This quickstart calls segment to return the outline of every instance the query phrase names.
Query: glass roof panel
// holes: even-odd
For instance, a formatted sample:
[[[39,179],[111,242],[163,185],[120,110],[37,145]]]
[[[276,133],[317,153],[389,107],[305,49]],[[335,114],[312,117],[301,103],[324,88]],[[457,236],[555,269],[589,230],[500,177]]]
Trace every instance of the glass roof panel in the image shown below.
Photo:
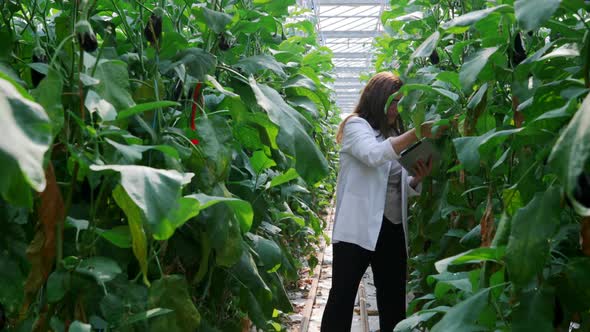
[[[359,79],[361,73],[370,72],[373,53],[373,41],[375,37],[381,34],[382,28],[380,22],[380,17],[388,1],[382,0],[305,0],[313,3],[313,9],[316,14],[319,33],[320,42],[334,52],[333,60],[335,81],[333,85],[336,92],[337,103],[344,114],[352,111],[357,101],[361,90],[364,85]]]

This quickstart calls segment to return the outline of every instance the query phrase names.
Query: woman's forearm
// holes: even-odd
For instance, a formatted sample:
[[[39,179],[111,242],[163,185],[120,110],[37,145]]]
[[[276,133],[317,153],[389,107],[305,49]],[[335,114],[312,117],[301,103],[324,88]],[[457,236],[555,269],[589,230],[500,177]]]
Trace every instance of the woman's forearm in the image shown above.
[[[395,137],[390,137],[389,139],[396,154],[398,155],[404,150],[412,144],[416,142],[418,139],[415,132],[415,129],[410,129],[412,130],[409,130],[403,134]]]

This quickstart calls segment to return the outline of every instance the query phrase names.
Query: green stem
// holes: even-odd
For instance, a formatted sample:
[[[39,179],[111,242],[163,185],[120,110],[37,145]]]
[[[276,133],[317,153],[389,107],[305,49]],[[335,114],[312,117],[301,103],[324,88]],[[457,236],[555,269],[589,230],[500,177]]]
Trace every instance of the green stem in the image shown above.
[[[75,37],[75,34],[71,34],[64,38],[61,43],[57,47],[53,56],[51,59],[49,67],[53,67],[54,64],[59,54],[59,53],[64,46],[66,42]],[[56,68],[54,69],[58,69],[60,68]]]

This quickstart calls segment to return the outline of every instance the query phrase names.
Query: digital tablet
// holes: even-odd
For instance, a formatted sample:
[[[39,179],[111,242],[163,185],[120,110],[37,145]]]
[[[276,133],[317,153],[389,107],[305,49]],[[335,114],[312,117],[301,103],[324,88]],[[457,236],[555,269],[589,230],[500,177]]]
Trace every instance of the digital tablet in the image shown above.
[[[434,145],[432,141],[428,139],[422,139],[412,145],[403,151],[401,153],[398,162],[407,170],[410,175],[415,175],[413,169],[418,160],[422,160],[425,164],[431,156],[434,165],[440,158],[440,153]]]

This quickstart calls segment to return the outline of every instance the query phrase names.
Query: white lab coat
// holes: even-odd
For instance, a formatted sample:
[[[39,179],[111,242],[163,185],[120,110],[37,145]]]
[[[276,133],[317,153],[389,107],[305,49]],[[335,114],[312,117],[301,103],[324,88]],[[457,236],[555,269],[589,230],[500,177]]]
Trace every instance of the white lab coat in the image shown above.
[[[340,167],[337,184],[335,219],[332,238],[333,242],[346,242],[356,244],[374,252],[383,219],[387,186],[387,181],[391,164],[400,157],[394,150],[389,140],[385,140],[378,131],[373,129],[365,119],[358,117],[352,117],[347,122],[344,129],[340,154]],[[408,196],[420,195],[421,184],[414,190],[409,184],[412,178],[402,167],[401,195],[402,223],[405,236],[406,248],[408,248],[407,221]]]

